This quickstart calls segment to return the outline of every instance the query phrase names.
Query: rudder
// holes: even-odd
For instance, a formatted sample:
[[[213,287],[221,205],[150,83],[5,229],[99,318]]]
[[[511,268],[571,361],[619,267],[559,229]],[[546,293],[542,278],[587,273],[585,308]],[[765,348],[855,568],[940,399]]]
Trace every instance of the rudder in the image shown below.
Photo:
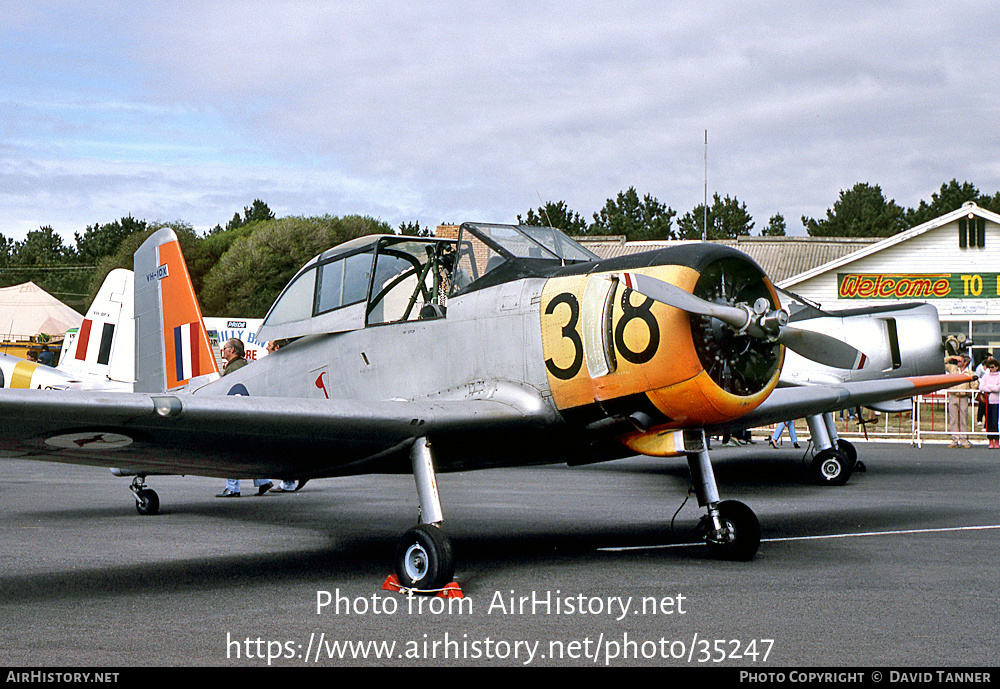
[[[161,392],[185,386],[195,379],[211,380],[219,375],[190,278],[176,234],[170,228],[162,228],[149,237],[135,254],[135,314],[136,326],[135,359],[137,392]]]

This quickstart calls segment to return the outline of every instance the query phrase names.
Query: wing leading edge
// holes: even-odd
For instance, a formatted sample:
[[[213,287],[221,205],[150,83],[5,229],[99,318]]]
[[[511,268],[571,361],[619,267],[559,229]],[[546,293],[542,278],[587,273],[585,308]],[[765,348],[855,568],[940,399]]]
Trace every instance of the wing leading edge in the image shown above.
[[[314,400],[255,397],[199,397],[187,395],[128,393],[102,394],[38,390],[4,390],[0,398],[0,456],[119,468],[132,473],[153,473],[232,477],[321,477],[373,472],[410,471],[408,450],[415,438],[426,436],[447,443],[450,438],[486,434],[510,435],[537,429],[552,423],[546,408],[523,409],[495,400],[398,401]]]
[[[852,382],[837,384],[778,388],[754,411],[729,423],[709,429],[723,431],[754,427],[844,409],[924,394],[966,382],[971,378],[963,375],[931,375],[896,379]]]

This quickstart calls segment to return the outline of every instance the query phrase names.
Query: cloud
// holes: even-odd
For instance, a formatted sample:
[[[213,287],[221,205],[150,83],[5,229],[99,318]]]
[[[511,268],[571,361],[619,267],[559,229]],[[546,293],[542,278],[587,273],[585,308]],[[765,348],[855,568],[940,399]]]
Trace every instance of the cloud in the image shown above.
[[[988,8],[969,3],[896,2],[877,6],[858,2],[820,6],[765,3],[752,6],[576,2],[503,5],[446,2],[400,7],[401,3],[197,2],[163,6],[105,3],[20,9],[0,32],[6,102],[0,108],[0,178],[12,184],[0,192],[0,231],[10,234],[50,223],[63,233],[126,215],[186,220],[202,229],[225,222],[255,198],[263,198],[278,214],[369,213],[391,222],[508,221],[544,200],[563,200],[586,218],[630,185],[685,213],[703,200],[704,130],[709,130],[709,190],[745,201],[759,228],[780,211],[794,233],[801,215],[819,216],[853,183],[869,180],[903,205],[915,205],[953,177],[991,193],[1000,188],[995,127],[999,99],[991,85],[999,50],[987,37],[997,22]]]

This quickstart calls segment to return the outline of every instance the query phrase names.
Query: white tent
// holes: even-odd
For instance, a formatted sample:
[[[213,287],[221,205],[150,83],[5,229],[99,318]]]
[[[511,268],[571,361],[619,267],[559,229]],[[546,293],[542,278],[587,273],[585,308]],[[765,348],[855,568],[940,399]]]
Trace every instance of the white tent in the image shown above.
[[[84,317],[43,290],[30,281],[25,283],[0,289],[0,339],[23,339],[43,333],[58,336],[64,335],[68,329],[80,327]]]

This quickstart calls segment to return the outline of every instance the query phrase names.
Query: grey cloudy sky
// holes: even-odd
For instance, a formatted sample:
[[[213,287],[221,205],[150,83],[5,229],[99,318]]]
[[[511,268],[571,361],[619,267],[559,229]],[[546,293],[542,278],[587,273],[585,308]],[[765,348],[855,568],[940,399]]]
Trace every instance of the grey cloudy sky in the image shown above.
[[[392,223],[509,222],[544,201],[563,201],[587,218],[630,185],[684,214],[703,201],[704,130],[708,129],[708,190],[745,202],[760,232],[774,213],[784,214],[791,234],[804,234],[800,216],[822,217],[843,189],[868,181],[905,207],[916,205],[952,178],[971,182],[985,193],[1000,191],[1000,28],[995,7],[983,2],[592,2],[299,2],[2,2],[0,29],[0,233],[13,238],[49,224],[69,240],[87,226],[124,217],[187,222],[204,231],[227,220],[258,197],[279,215],[368,214]]]

